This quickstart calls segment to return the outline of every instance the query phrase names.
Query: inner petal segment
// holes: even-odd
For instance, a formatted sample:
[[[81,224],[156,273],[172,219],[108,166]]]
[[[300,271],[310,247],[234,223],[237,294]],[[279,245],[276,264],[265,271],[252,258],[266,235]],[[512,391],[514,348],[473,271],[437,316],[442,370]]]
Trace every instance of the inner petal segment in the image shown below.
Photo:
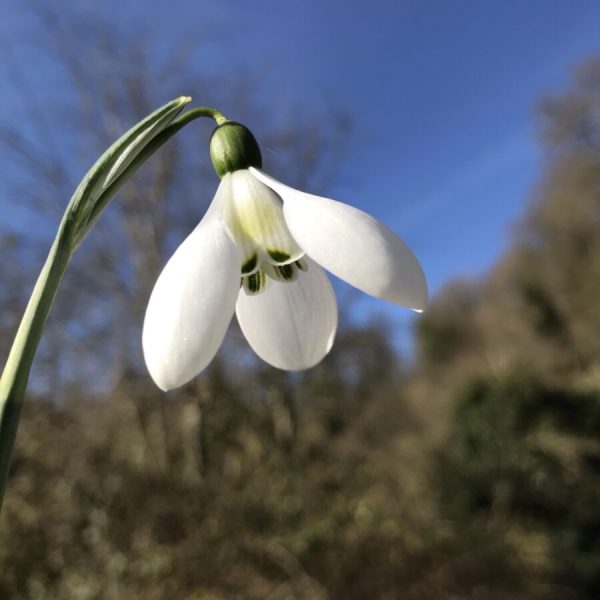
[[[272,190],[252,176],[247,170],[240,170],[231,174],[231,194],[224,206],[223,217],[242,252],[242,274],[249,274],[257,270],[262,262],[278,265],[293,263],[305,254],[292,237],[284,220],[280,199]]]

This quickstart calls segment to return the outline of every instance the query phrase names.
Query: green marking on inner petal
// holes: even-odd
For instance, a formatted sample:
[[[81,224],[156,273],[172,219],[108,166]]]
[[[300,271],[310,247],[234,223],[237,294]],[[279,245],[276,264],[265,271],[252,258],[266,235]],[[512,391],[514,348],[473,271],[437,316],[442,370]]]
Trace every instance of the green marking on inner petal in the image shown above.
[[[245,292],[249,295],[255,295],[261,292],[265,286],[266,282],[266,277],[264,273],[260,270],[256,272],[243,278],[243,285]]]
[[[293,279],[295,274],[293,266],[288,264],[289,265],[284,265],[275,267],[279,273],[281,277],[285,280],[289,280]]]
[[[261,285],[261,280],[260,273],[256,273],[248,276],[248,285],[249,291],[253,293],[257,293],[260,289]]]
[[[297,267],[299,269],[304,272],[308,272],[308,266],[307,261],[301,258],[294,263]]]
[[[249,273],[254,270],[257,264],[257,256],[258,255],[254,254],[242,265],[241,270],[242,274],[246,274]]]
[[[278,262],[278,263],[287,261],[290,259],[290,255],[288,253],[278,250],[268,249],[267,251],[269,255],[274,261]]]

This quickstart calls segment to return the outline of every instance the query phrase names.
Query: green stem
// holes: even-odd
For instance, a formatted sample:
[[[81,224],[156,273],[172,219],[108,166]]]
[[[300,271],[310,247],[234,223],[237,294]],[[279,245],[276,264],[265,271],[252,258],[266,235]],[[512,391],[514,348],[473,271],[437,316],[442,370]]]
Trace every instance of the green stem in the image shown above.
[[[204,117],[213,118],[219,125],[227,121],[223,114],[211,107],[198,107],[185,113],[165,127],[147,143],[132,161],[98,197],[89,212],[81,213],[73,208],[73,198],[69,205],[60,225],[55,239],[35,286],[20,324],[0,380],[0,505],[1,509],[22,406],[30,371],[50,309],[73,252],[89,231],[118,189],[137,169],[144,162],[170,138],[186,125],[197,118]],[[172,106],[177,109],[190,99],[182,97],[161,110]],[[92,169],[81,185],[89,178],[98,178],[103,171]],[[84,196],[77,198],[77,203],[84,202]],[[158,111],[147,118],[158,115]],[[80,219],[79,214],[85,215]]]
[[[70,259],[72,248],[70,229],[67,223],[63,220],[35,286],[19,327],[0,380],[0,509],[1,507],[10,464],[10,459],[16,435],[24,395],[30,370],[50,308]]]
[[[209,107],[196,107],[183,114],[170,125],[172,126],[178,123],[182,123],[184,125],[199,117],[206,117],[213,118],[219,126],[228,121],[228,119],[220,112],[217,109]]]

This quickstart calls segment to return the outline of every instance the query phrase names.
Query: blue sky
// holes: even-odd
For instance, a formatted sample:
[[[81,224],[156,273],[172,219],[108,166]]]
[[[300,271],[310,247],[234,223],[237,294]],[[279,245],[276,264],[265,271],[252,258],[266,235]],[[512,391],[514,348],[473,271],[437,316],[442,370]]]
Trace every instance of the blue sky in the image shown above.
[[[578,0],[483,0],[372,0],[368,2],[349,0],[222,0],[218,2],[190,1],[168,5],[158,1],[106,0],[101,4],[121,23],[143,22],[166,47],[178,38],[214,28],[213,40],[205,49],[203,59],[226,74],[246,65],[264,72],[268,90],[280,96],[319,104],[333,113],[343,108],[356,122],[357,142],[347,153],[347,163],[335,183],[332,195],[370,212],[388,223],[405,238],[421,259],[434,292],[452,277],[480,275],[494,262],[508,242],[510,225],[524,210],[531,189],[539,177],[540,153],[535,140],[535,106],[543,94],[560,91],[567,85],[571,68],[584,58],[600,51],[600,2]],[[27,21],[28,2],[6,0],[0,35],[21,58],[31,87],[43,96],[43,77],[36,77],[35,65],[28,65],[19,28]],[[398,324],[408,323],[410,317],[385,308]],[[71,3],[63,0],[66,11]]]
[[[319,96],[327,106],[341,105],[356,117],[362,140],[349,155],[347,171],[338,181],[336,195],[376,214],[402,233],[422,257],[434,291],[451,276],[479,274],[496,258],[507,240],[507,227],[523,209],[528,193],[539,174],[539,154],[535,137],[535,107],[542,94],[565,87],[571,66],[600,48],[600,3],[547,1],[541,2],[442,1],[318,2],[294,0],[288,2],[220,3],[223,17],[239,24],[231,32],[239,49],[259,46],[245,57],[249,62],[263,61],[274,70],[278,87],[291,96]]]

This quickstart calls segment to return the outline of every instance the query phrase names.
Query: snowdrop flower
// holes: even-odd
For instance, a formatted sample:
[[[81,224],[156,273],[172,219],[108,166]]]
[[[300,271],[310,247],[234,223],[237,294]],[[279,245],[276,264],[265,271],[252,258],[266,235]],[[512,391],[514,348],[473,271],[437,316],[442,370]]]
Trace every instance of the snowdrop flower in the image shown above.
[[[150,374],[161,389],[166,390],[181,386],[206,368],[220,347],[234,312],[245,337],[257,355],[272,366],[287,370],[301,370],[314,366],[327,354],[332,346],[337,326],[337,306],[332,286],[323,268],[366,293],[421,312],[427,301],[427,285],[420,264],[406,244],[387,227],[367,214],[346,204],[293,189],[262,172],[260,149],[249,130],[237,123],[227,121],[215,130],[211,139],[211,157],[221,181],[213,201],[203,219],[176,251],[158,278],[147,307],[143,331],[143,352]]]

